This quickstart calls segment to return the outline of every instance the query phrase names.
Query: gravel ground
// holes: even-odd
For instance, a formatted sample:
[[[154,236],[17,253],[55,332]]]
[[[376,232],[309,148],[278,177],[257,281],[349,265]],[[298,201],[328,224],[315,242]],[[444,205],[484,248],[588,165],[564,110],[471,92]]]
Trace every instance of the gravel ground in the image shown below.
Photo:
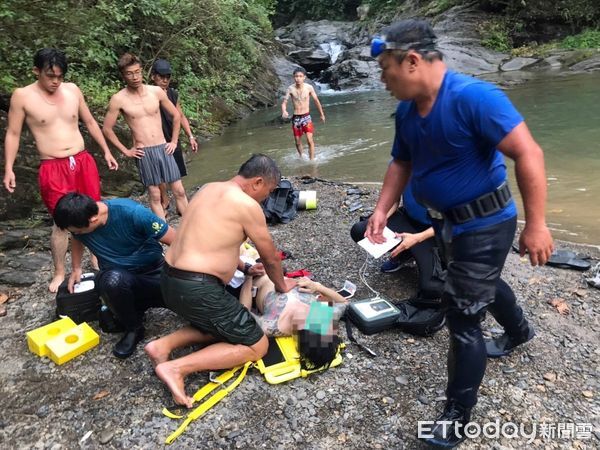
[[[203,417],[192,423],[184,434],[175,441],[172,448],[301,448],[312,449],[387,448],[402,449],[423,448],[416,438],[417,420],[433,420],[444,403],[448,336],[445,328],[431,338],[417,338],[394,330],[367,337],[357,332],[357,337],[380,354],[373,359],[348,342],[342,365],[317,375],[278,385],[268,385],[256,370],[251,370],[241,385]],[[0,283],[0,292],[9,293],[6,317],[0,317],[1,385],[0,448],[153,448],[163,445],[165,439],[179,424],[161,414],[162,407],[171,404],[170,394],[154,374],[151,365],[141,349],[124,362],[113,357],[110,350],[119,336],[100,333],[101,345],[61,366],[32,354],[27,349],[25,332],[53,321],[54,300],[45,288],[51,272],[47,255],[47,234],[37,232],[39,239],[29,245],[27,257],[45,262],[32,286],[18,288]],[[503,277],[514,289],[526,313],[536,328],[537,338],[507,358],[489,361],[473,420],[481,424],[495,421],[539,425],[537,436],[531,443],[522,437],[474,438],[460,446],[465,449],[541,448],[600,448],[600,290],[588,287],[581,272],[546,267],[533,268],[516,254],[509,254]],[[305,186],[296,178],[296,187],[318,191],[318,210],[301,212],[291,223],[272,227],[272,234],[279,248],[290,252],[294,258],[283,262],[288,270],[309,268],[322,283],[340,288],[346,278],[358,284],[356,299],[372,296],[359,278],[358,269],[365,261],[365,253],[349,239],[349,229],[362,211],[348,212],[346,185],[319,181]],[[408,297],[415,291],[415,268],[410,265],[393,274],[380,274],[378,261],[367,261],[366,280],[385,297],[396,300]],[[182,322],[167,310],[152,310],[146,316],[146,342],[176,329]],[[374,187],[360,186],[364,193],[360,199],[365,207],[372,207],[378,195]],[[558,242],[557,247],[575,249],[600,260],[599,249]],[[10,260],[16,258],[15,250],[1,254],[0,268],[22,271]],[[203,372],[187,378],[188,392],[197,389],[208,380]],[[560,315],[548,301],[563,299],[571,309],[569,315]],[[501,331],[490,317],[484,327],[488,336]],[[542,424],[556,428],[543,435]],[[580,424],[570,438],[570,424]],[[559,436],[559,424],[568,424]],[[592,424],[592,431],[581,424]]]

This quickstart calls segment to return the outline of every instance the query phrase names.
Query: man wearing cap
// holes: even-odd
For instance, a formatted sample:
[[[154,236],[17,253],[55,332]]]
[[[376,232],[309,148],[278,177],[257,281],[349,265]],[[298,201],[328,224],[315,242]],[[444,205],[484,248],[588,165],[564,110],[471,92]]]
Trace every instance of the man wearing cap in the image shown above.
[[[464,440],[464,426],[469,420],[486,367],[486,357],[499,357],[509,353],[517,346],[533,338],[535,332],[525,319],[511,289],[502,291],[500,275],[515,233],[517,212],[507,184],[503,154],[514,160],[516,176],[525,208],[525,225],[518,240],[521,256],[528,252],[532,265],[543,265],[553,250],[552,238],[545,222],[546,183],[543,152],[531,135],[523,119],[502,91],[494,85],[448,70],[435,43],[436,36],[425,21],[405,20],[391,25],[372,44],[372,56],[378,57],[386,89],[401,102],[396,111],[396,133],[392,151],[393,159],[386,172],[380,198],[367,226],[366,236],[373,242],[380,243],[386,239],[381,235],[386,222],[386,213],[398,199],[411,176],[415,199],[429,208],[436,236],[442,243],[448,272],[441,298],[447,309],[447,320],[450,336],[448,359],[447,401],[443,412],[428,430],[419,430],[419,437],[433,445],[450,448]],[[501,337],[485,343],[479,322],[487,309],[506,330]]]
[[[177,109],[181,116],[181,125],[188,137],[193,153],[197,152],[198,148],[198,144],[191,130],[189,122],[187,118],[184,114],[179,99],[179,92],[170,86],[172,71],[170,63],[164,59],[159,59],[154,62],[152,69],[151,77],[154,84],[164,90],[168,98]],[[166,140],[170,140],[173,133],[173,117],[161,106],[160,111],[163,133]],[[187,175],[187,171],[182,150],[179,142],[173,154],[182,178]],[[164,209],[168,209],[169,200],[166,183],[162,183],[159,187],[161,192],[161,202]]]
[[[118,60],[118,68],[127,86],[111,97],[103,128],[106,138],[126,156],[135,158],[142,183],[147,187],[151,210],[160,218],[165,219],[165,212],[162,204],[159,185],[163,183],[169,183],[177,204],[177,210],[183,215],[188,203],[186,195],[181,179],[181,175],[172,153],[177,149],[181,118],[178,111],[161,88],[144,84],[141,60],[135,55],[126,52]],[[113,129],[121,112],[132,132],[133,144],[131,148],[127,148],[116,135]],[[160,111],[163,107],[173,118],[173,133],[166,141],[162,129]]]

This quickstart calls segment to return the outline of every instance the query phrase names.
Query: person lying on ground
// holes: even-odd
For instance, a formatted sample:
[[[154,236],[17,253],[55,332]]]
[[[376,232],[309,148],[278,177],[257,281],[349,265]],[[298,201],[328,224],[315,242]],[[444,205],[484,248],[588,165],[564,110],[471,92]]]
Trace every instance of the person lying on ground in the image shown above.
[[[260,204],[276,188],[281,176],[276,164],[271,158],[261,154],[253,156],[242,165],[237,175],[228,181],[207,184],[195,194],[182,220],[175,240],[166,253],[166,264],[162,274],[161,286],[167,306],[192,324],[148,344],[145,349],[154,364],[157,376],[167,385],[176,403],[190,408],[194,400],[185,393],[184,380],[187,375],[200,371],[228,369],[249,361],[256,361],[264,356],[268,347],[268,340],[254,318],[225,287],[232,277],[239,262],[239,246],[249,237],[255,245],[265,271],[278,292],[287,292],[295,286],[295,281],[284,279],[280,259],[268,230],[265,217]],[[181,358],[168,360],[173,349],[193,344],[207,344],[204,348]]]
[[[240,302],[250,311],[252,306],[252,293],[253,287],[257,288],[255,300],[258,313],[255,317],[265,334],[270,337],[289,336],[296,336],[302,368],[311,370],[328,367],[337,355],[341,342],[337,334],[337,322],[343,314],[348,301],[335,291],[307,278],[301,278],[297,280],[298,286],[287,293],[278,293],[271,282],[266,276],[255,278],[247,276],[240,293]],[[311,330],[307,321],[312,303],[319,301],[324,302],[335,308],[332,316],[322,328],[325,332],[321,334]]]
[[[152,307],[165,307],[160,287],[160,274],[164,261],[161,243],[168,245],[174,240],[175,230],[145,207],[129,199],[113,199],[98,202],[86,195],[78,193],[69,193],[60,198],[55,208],[55,222],[60,229],[70,231],[73,237],[72,244],[72,272],[68,282],[68,291],[73,293],[73,285],[80,281],[82,270],[81,266],[83,247],[88,247],[98,258],[100,271],[96,277],[96,286],[101,298],[125,329],[125,333],[113,348],[113,353],[116,357],[124,359],[133,354],[138,342],[144,338],[143,316],[145,311]]]

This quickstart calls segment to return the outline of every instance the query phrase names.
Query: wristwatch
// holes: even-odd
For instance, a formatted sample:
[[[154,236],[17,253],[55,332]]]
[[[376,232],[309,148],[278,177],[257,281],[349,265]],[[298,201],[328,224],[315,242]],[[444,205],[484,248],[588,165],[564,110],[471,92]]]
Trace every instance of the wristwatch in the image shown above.
[[[243,271],[244,275],[248,275],[249,270],[253,267],[253,265],[249,263],[245,262],[247,263],[244,263],[244,267]]]

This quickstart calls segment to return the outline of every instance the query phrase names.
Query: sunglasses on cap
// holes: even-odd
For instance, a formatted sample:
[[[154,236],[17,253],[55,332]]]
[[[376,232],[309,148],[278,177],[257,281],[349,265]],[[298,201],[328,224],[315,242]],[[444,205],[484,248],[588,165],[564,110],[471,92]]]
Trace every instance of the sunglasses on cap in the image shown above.
[[[371,42],[371,55],[374,59],[386,50],[402,50],[406,51],[412,49],[417,50],[417,52],[419,48],[427,49],[425,48],[432,46],[435,41],[433,40],[419,41],[403,43],[391,42],[387,41],[383,38],[379,37],[375,37]]]

